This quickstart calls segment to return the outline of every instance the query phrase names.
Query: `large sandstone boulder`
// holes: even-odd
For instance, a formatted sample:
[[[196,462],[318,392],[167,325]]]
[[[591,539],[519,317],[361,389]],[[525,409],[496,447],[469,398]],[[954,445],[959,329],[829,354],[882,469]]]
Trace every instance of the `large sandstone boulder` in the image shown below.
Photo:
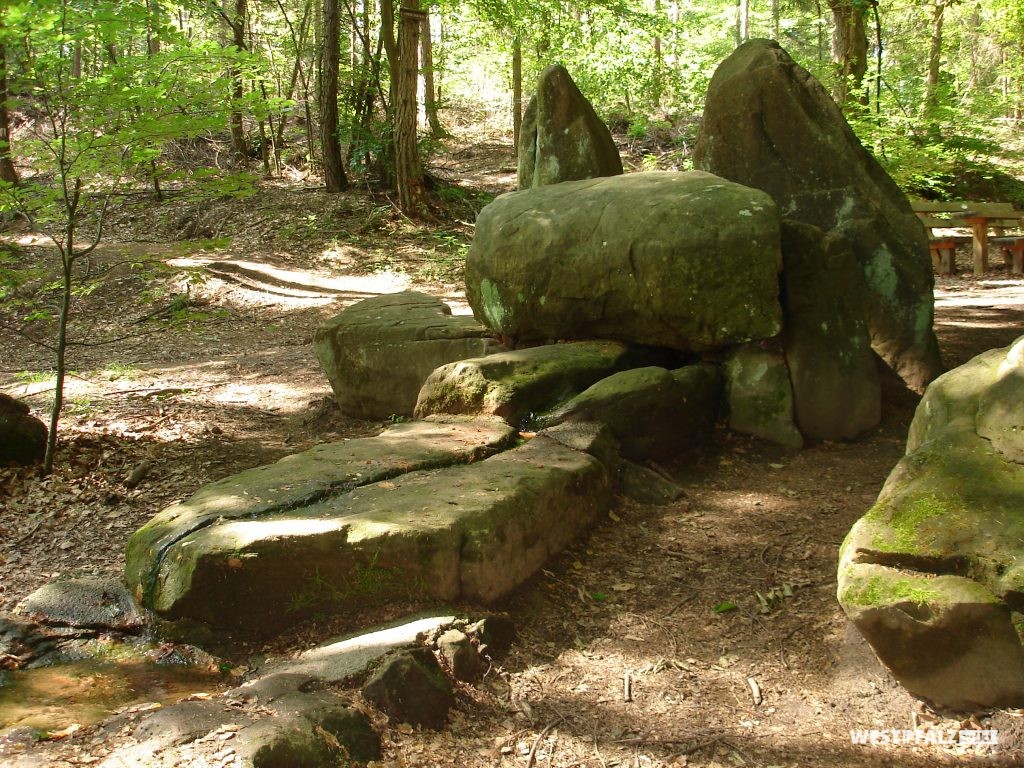
[[[537,415],[574,396],[595,382],[615,372],[644,362],[651,354],[618,342],[589,341],[547,345],[509,351],[474,359],[463,360],[439,367],[425,381],[418,398],[415,413],[418,419],[433,414],[484,414],[498,416],[514,426],[525,426]]]
[[[933,278],[927,238],[906,197],[854,135],[828,93],[774,41],[752,40],[740,46],[719,66],[709,86],[700,138],[695,148],[695,166],[770,194],[786,217],[847,235],[867,280],[866,315],[874,349],[911,387],[919,390],[940,372],[939,352],[933,330]]]
[[[778,275],[781,265],[778,209],[766,194],[702,172],[675,173],[651,172],[559,184],[502,195],[480,212],[466,267],[467,296],[478,320],[508,338],[527,340],[607,338],[690,351],[702,351],[777,334],[781,328],[781,310],[778,299]]]
[[[709,434],[718,413],[721,390],[721,376],[715,365],[699,364],[672,371],[654,366],[623,371],[603,379],[538,420],[538,427],[547,427],[570,421],[605,423],[618,440],[622,456],[633,459],[660,458],[671,456],[702,443]]]
[[[518,188],[523,189],[568,181],[623,174],[623,168],[618,150],[607,127],[597,115],[589,101],[583,96],[563,65],[551,65],[540,76],[537,92],[531,99],[525,112],[520,130]]]
[[[543,436],[483,460],[429,469],[423,451],[434,450],[433,466],[444,451],[468,461],[507,439],[511,430],[499,421],[462,421],[452,435],[416,442],[415,430],[439,427],[435,421],[404,425],[414,431],[399,438],[353,440],[333,449],[331,462],[310,452],[215,483],[157,516],[129,541],[125,577],[143,603],[165,619],[194,619],[211,626],[261,634],[273,633],[312,615],[336,615],[394,602],[465,601],[493,602],[503,597],[536,572],[548,558],[575,540],[608,505],[611,492],[611,476],[599,460]],[[307,472],[316,462],[328,477]],[[300,473],[293,479],[288,464]]]
[[[907,455],[892,472],[872,509],[853,526],[840,553],[838,595],[844,610],[891,671],[910,692],[942,707],[965,710],[1024,706],[1024,467],[1014,447],[989,438],[990,414],[996,410],[1007,417],[1007,425],[1020,424],[1024,411],[1018,382],[1024,370],[1024,336],[1011,347],[986,353],[932,382],[919,406],[908,439]]]
[[[854,438],[877,425],[881,416],[881,391],[876,362],[863,312],[864,280],[848,240],[836,232],[826,233],[812,225],[783,221],[783,300],[785,323],[782,337],[793,393],[796,422],[802,434],[810,439],[835,441]]]
[[[45,453],[48,434],[48,430],[42,421],[31,415],[27,404],[0,392],[0,466],[12,461],[24,464],[29,464],[43,460]]]
[[[321,325],[314,335],[316,355],[330,382],[341,411],[351,417],[370,420],[387,418],[392,415],[411,416],[421,384],[435,368],[448,362],[486,355],[493,345],[489,332],[470,316],[453,316],[447,304],[432,296],[415,292],[402,292],[369,298],[355,303]]]

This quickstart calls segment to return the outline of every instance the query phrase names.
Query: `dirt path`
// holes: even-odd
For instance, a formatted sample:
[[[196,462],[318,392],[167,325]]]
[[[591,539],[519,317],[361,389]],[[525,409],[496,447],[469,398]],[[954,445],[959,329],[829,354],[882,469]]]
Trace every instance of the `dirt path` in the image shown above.
[[[882,426],[857,443],[816,445],[796,454],[719,430],[709,451],[665,468],[687,487],[684,501],[658,508],[622,501],[586,542],[560,557],[506,605],[521,631],[514,653],[477,688],[463,688],[450,730],[437,734],[387,729],[385,766],[526,766],[532,748],[536,766],[751,766],[1020,764],[1024,739],[1016,713],[1001,712],[980,723],[1000,730],[998,754],[951,746],[864,747],[851,745],[851,728],[961,727],[926,710],[895,685],[843,618],[834,597],[837,549],[848,528],[869,506],[902,450],[915,399],[893,387]],[[158,510],[211,480],[327,440],[373,433],[382,426],[340,418],[314,359],[310,338],[318,322],[362,296],[413,286],[459,301],[456,286],[430,279],[429,266],[448,253],[429,252],[432,234],[386,216],[376,234],[341,245],[331,237],[260,247],[249,240],[217,245],[154,244],[112,247],[98,259],[108,270],[99,288],[80,306],[78,333],[125,335],[113,346],[76,348],[58,472],[42,482],[26,471],[0,469],[0,610],[6,610],[55,574],[118,573],[126,537]],[[937,326],[947,364],[958,365],[984,349],[1007,344],[1024,328],[1024,281],[995,278],[987,281],[942,279],[937,291]],[[0,388],[44,409],[49,382],[30,373],[48,368],[49,358],[22,338],[0,338]],[[87,728],[64,743],[38,746],[35,752],[51,765],[77,765],[102,752]],[[127,254],[168,261],[175,269],[159,279],[166,293],[141,309],[136,298],[154,284],[118,264]],[[348,627],[340,623],[304,626],[268,650],[283,653]],[[774,589],[791,593],[762,613],[756,596]],[[145,462],[150,471],[136,489],[125,488],[123,478]],[[392,255],[391,268],[374,261],[385,233]],[[188,305],[176,313],[171,309],[188,282]],[[362,217],[374,202],[349,203]],[[352,223],[335,212],[337,228]],[[242,648],[239,656],[269,649]],[[716,613],[727,601],[737,608]]]

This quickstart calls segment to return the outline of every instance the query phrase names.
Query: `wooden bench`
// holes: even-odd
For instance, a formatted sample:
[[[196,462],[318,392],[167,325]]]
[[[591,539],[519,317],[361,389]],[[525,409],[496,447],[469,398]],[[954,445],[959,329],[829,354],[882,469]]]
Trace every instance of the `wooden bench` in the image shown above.
[[[914,200],[911,206],[928,231],[933,265],[940,275],[951,275],[955,269],[954,258],[956,247],[971,241],[973,247],[973,266],[975,275],[983,275],[987,269],[988,233],[991,228],[997,236],[991,242],[1002,249],[1008,267],[1016,274],[1024,274],[1024,235],[1003,235],[1007,229],[1021,230],[1024,212],[1017,211],[1011,203],[994,203],[975,201],[934,201]],[[970,236],[935,232],[937,229],[971,230]]]

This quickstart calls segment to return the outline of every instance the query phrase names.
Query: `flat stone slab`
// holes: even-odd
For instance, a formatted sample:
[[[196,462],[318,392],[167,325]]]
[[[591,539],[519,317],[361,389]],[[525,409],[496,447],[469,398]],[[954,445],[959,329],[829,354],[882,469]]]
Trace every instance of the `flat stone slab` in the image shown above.
[[[125,632],[139,631],[147,624],[147,617],[141,612],[120,580],[96,577],[86,577],[78,579],[65,579],[49,582],[25,598],[16,609],[16,613],[48,625],[115,630]]]
[[[497,419],[438,418],[395,425],[375,437],[328,443],[268,465],[254,468],[205,486],[188,499],[163,510],[132,536],[127,545],[125,579],[138,601],[147,606],[154,604],[155,584],[167,551],[180,541],[212,524],[237,519],[253,520],[272,513],[296,509],[328,497],[412,471],[478,460],[510,445],[516,433]]]
[[[217,627],[257,634],[275,633],[311,615],[333,615],[395,601],[474,601],[488,603],[504,597],[541,567],[546,559],[573,541],[609,505],[611,477],[600,461],[543,436],[475,463],[397,473],[394,469],[415,469],[404,449],[412,441],[404,440],[366,438],[363,452],[388,468],[370,479],[374,461],[335,466],[335,483],[323,483],[313,493],[308,480],[265,500],[252,482],[267,479],[250,471],[205,488],[191,500],[166,511],[136,535],[129,549],[129,577],[156,614],[168,619],[193,619]],[[425,423],[452,431],[458,455],[466,458],[505,442],[509,433],[490,422],[463,421],[457,424]],[[349,479],[359,466],[361,483],[353,487]],[[396,450],[387,462],[382,459],[386,448]],[[477,430],[475,439],[466,440],[466,431]],[[277,483],[288,475],[279,471]]]
[[[379,756],[379,738],[364,713],[351,706],[350,696],[339,695],[335,684],[356,682],[368,673],[370,666],[386,655],[402,649],[418,649],[429,654],[430,640],[452,626],[466,627],[467,620],[450,615],[419,614],[323,644],[292,657],[273,660],[256,670],[244,684],[199,700],[189,699],[139,714],[128,708],[96,726],[99,737],[117,741],[117,747],[98,765],[104,768],[162,768],[173,765],[225,765],[253,768],[269,766],[303,766],[311,768],[356,764],[363,765]]]

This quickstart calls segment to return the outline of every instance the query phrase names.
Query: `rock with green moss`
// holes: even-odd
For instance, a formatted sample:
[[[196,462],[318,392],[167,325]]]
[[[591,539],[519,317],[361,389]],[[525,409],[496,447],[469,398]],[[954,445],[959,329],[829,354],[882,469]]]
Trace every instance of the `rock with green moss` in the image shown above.
[[[793,392],[785,359],[781,353],[755,345],[745,345],[733,351],[724,363],[725,389],[729,428],[735,431],[772,441],[788,448],[799,449],[803,446],[803,437],[794,423]]]
[[[303,487],[276,486],[277,494],[268,494],[258,474],[221,481],[167,512],[136,534],[129,548],[128,574],[143,602],[164,619],[201,622],[214,627],[266,636],[312,616],[337,615],[395,602],[497,601],[535,573],[549,557],[573,542],[610,503],[610,474],[598,460],[542,436],[520,446],[472,463],[425,469],[403,459],[401,443],[384,443],[373,450],[398,449],[391,460],[399,471],[375,475],[375,461],[355,462],[334,469],[335,478],[359,473],[365,482],[322,482],[313,494]],[[487,421],[479,428],[493,435]]]
[[[783,222],[783,294],[784,316],[783,346],[792,384],[796,422],[802,434],[809,439],[834,441],[855,438],[878,424],[881,416],[881,391],[876,363],[864,315],[864,279],[848,240],[835,232],[827,233],[814,226],[788,220]]]
[[[523,116],[518,151],[519,159],[518,188],[522,189],[561,182],[622,174],[623,168],[618,150],[609,130],[580,91],[564,67],[556,64],[545,68],[539,79],[537,93],[532,97]]]
[[[254,521],[304,506],[409,472],[475,461],[510,446],[516,433],[497,419],[456,417],[442,417],[392,426],[376,437],[322,444],[304,452],[288,456],[274,464],[253,468],[203,487],[190,498],[166,508],[133,534],[127,545],[125,579],[136,600],[148,606],[153,604],[166,557],[179,543],[207,527],[236,520]]]
[[[653,366],[622,371],[599,381],[575,397],[538,419],[538,426],[545,427],[568,422],[598,422],[606,424],[618,440],[622,455],[630,459],[665,458],[702,443],[708,435],[718,414],[721,389],[721,376],[716,366],[699,364],[670,372],[664,368]]]
[[[402,292],[368,298],[351,305],[319,327],[314,335],[315,354],[330,383],[341,411],[351,417],[370,420],[412,415],[420,387],[432,370],[448,362],[487,354],[494,346],[490,332],[469,316],[453,316],[448,305],[434,297],[416,292]]]
[[[927,238],[905,195],[858,140],[830,95],[774,41],[752,40],[738,47],[717,69],[708,88],[701,133],[693,154],[696,167],[769,193],[786,217],[844,234],[851,244],[867,283],[865,310],[874,350],[914,389],[920,390],[942,370],[933,327],[933,277]]]
[[[274,716],[260,719],[239,729],[234,749],[239,765],[255,768],[283,768],[287,766],[302,766],[306,768],[333,768],[337,766],[363,765],[380,757],[380,740],[365,714],[354,708],[347,707],[337,695],[327,691],[309,694],[296,692],[276,699],[272,705]]]
[[[1022,408],[1016,379],[1020,373],[1024,337],[1011,347],[986,353],[933,382],[919,406],[910,433],[907,454],[893,470],[872,509],[854,525],[842,547],[839,566],[839,602],[890,670],[911,692],[941,707],[965,710],[1024,705],[1024,568],[1024,466],[1001,440],[1011,429],[992,436],[992,412],[1002,414],[1008,424],[1019,423]]]
[[[604,338],[697,352],[776,335],[781,328],[778,278],[781,262],[778,210],[767,194],[702,172],[648,172],[546,186],[502,195],[480,212],[466,264],[466,295],[478,320],[506,338],[528,341]]]
[[[441,669],[433,653],[426,646],[400,651],[387,658],[364,685],[362,691],[364,698],[387,715],[391,721],[440,730],[445,725],[449,711],[454,702],[454,692],[452,684]]]
[[[420,418],[433,414],[487,414],[497,416],[516,426],[525,426],[532,422],[534,416],[574,396],[595,382],[615,372],[651,360],[654,353],[617,342],[588,341],[530,347],[447,364],[430,373],[419,394],[414,414]]]

